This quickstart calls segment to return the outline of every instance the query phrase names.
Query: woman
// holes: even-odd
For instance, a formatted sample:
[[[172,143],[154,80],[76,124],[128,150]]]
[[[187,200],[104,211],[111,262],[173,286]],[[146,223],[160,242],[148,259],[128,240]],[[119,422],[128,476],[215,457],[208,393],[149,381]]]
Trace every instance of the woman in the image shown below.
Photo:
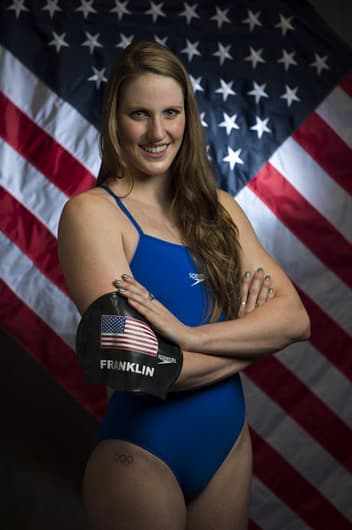
[[[111,399],[85,473],[83,491],[91,528],[97,530],[243,530],[247,527],[251,469],[251,448],[239,371],[260,356],[280,350],[292,342],[306,339],[309,334],[309,319],[290,281],[259,243],[246,217],[232,197],[216,188],[210,171],[195,98],[185,68],[169,49],[152,42],[137,42],[128,47],[113,65],[106,92],[101,140],[102,165],[96,188],[72,198],[64,208],[59,228],[59,256],[66,280],[74,301],[81,313],[99,296],[111,291],[113,282],[122,295],[158,329],[182,348],[184,357],[183,369],[166,402],[151,396],[116,392]],[[275,298],[269,290],[271,280],[262,270],[270,270],[275,280]],[[254,275],[243,274],[258,269]]]

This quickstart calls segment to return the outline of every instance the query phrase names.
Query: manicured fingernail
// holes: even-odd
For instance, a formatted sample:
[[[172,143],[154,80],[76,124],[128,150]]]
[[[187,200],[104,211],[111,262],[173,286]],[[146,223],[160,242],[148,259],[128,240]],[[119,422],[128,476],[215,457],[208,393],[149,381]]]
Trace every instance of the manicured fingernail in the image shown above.
[[[122,280],[118,279],[115,279],[113,282],[113,284],[117,286],[122,283]]]
[[[246,278],[250,277],[251,273],[248,271],[246,271],[244,275]]]
[[[124,292],[128,290],[121,287],[119,287],[118,290],[118,292]]]
[[[270,275],[266,275],[265,277],[265,281],[267,282],[270,281],[271,277]]]
[[[124,279],[128,279],[129,277],[129,275],[127,274],[123,274],[122,277]]]
[[[260,266],[257,270],[258,273],[263,273],[263,268],[261,267]]]
[[[273,288],[270,288],[269,291],[270,294],[273,294],[274,290]]]

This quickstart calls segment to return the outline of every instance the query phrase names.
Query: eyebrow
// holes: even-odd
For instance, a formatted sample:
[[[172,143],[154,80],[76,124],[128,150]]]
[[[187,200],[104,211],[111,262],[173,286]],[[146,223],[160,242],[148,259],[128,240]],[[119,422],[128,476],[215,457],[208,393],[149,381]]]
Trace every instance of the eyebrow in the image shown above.
[[[135,109],[142,110],[150,110],[147,106],[136,104],[135,104],[128,107],[127,106],[127,110],[137,110]],[[164,109],[168,109],[170,108],[182,110],[184,107],[184,105],[173,104],[169,104],[164,107]]]

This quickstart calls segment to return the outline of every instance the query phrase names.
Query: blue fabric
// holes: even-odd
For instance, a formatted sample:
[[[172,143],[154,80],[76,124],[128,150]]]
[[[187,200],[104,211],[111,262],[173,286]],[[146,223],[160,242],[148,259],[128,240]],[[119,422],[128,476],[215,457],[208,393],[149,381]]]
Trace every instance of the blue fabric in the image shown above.
[[[245,419],[245,405],[240,377],[239,374],[208,387],[192,391],[169,393],[166,402],[152,396],[129,393],[115,392],[110,401],[95,442],[96,446],[101,440],[114,438],[128,441],[144,448],[165,462],[173,470],[187,501],[194,497],[204,488],[226,457],[242,429]],[[101,186],[111,195],[139,232],[139,240],[130,267],[134,277],[183,322],[188,325],[196,326],[206,322],[205,318],[207,297],[205,288],[190,252],[187,247],[162,240],[144,233],[121,200],[106,186]]]
[[[135,444],[150,452],[166,463],[174,473],[186,500],[189,501],[199,493],[208,483],[231,449],[242,429],[245,418],[244,400],[240,378],[235,376],[213,385],[199,390],[169,393],[166,402],[152,396],[115,392],[111,399],[100,429],[96,442],[113,438],[125,440]]]

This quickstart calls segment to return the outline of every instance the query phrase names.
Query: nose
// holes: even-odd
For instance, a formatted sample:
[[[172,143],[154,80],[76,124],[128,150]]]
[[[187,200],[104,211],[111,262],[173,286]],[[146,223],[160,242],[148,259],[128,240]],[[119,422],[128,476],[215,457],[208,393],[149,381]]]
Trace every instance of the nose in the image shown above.
[[[161,141],[164,137],[164,129],[163,118],[159,116],[152,116],[149,121],[148,136],[149,141],[156,143],[156,142]]]

